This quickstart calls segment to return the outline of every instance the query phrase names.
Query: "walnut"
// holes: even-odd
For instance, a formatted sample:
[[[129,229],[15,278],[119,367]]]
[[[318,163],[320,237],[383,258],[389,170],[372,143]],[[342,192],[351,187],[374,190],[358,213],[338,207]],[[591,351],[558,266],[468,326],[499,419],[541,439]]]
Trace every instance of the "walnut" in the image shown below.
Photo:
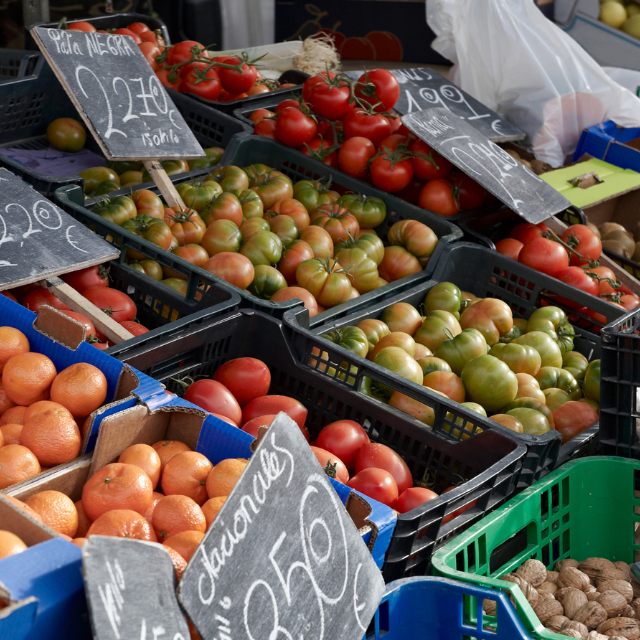
[[[527,582],[521,577],[513,573],[510,573],[500,577],[500,580],[511,582],[517,585],[522,589]]]
[[[597,602],[593,601],[585,604],[574,614],[573,619],[578,622],[581,622],[590,630],[594,629],[603,622],[607,620],[607,613],[603,607]]]
[[[529,559],[522,564],[516,571],[515,574],[536,588],[540,586],[546,579],[546,568],[544,564],[538,560],[533,559]]]
[[[539,597],[540,600],[555,600],[554,595],[546,591],[542,591],[541,589],[537,590]]]
[[[577,568],[589,576],[589,578],[597,578],[600,574],[602,570],[606,568],[611,569],[615,569],[614,563],[607,559],[603,558],[588,558],[579,564]]]
[[[546,592],[550,594],[555,594],[558,589],[557,585],[551,582],[545,582],[538,588],[538,592]]]
[[[544,624],[548,620],[554,616],[558,616],[563,614],[563,608],[561,604],[555,600],[540,600],[533,608],[541,623]]]
[[[585,589],[585,593],[589,594],[587,593],[597,592],[597,588],[592,584],[591,584]]]
[[[556,615],[547,620],[545,625],[547,629],[555,633],[558,633],[560,629],[565,623],[571,621],[566,616],[562,615]]]
[[[603,591],[614,590],[620,592],[625,598],[628,604],[633,600],[633,589],[628,582],[621,580],[610,580],[608,581],[599,581],[597,590],[602,593]]]
[[[633,606],[628,604],[625,607],[618,615],[617,617],[637,618],[637,612],[635,608]]]
[[[590,631],[587,637],[587,640],[607,640],[608,637],[598,633],[597,631]]]
[[[546,582],[550,582],[556,584],[557,582],[558,577],[559,573],[556,571],[547,571],[547,575],[545,580]]]
[[[580,593],[584,593],[582,591],[573,587],[565,587],[558,589],[554,595],[557,600],[562,603],[564,599],[567,595],[573,591]]]
[[[632,575],[631,584],[633,591],[633,597],[636,598],[640,598],[640,584],[633,574]]]
[[[491,616],[495,616],[497,611],[497,605],[496,601],[492,600],[484,599],[483,602],[483,609],[484,613]]]
[[[586,638],[589,632],[586,626],[579,622],[574,621],[570,621],[565,623],[559,632],[560,634],[565,635],[567,630],[572,630],[578,633],[580,638]]]
[[[520,587],[525,597],[533,608],[538,601],[540,597],[536,589],[529,583],[524,583],[526,584]]]
[[[601,581],[618,580],[628,581],[628,574],[614,567],[612,568],[606,568],[601,571],[597,578],[598,585]]]
[[[608,636],[621,636],[630,640],[637,640],[640,636],[640,626],[636,620],[631,618],[618,617],[609,619],[600,624],[597,629],[598,632]]]
[[[567,636],[578,639],[583,638],[583,636],[577,631],[573,629],[562,629],[557,633]]]
[[[608,618],[619,616],[623,610],[627,607],[627,603],[626,599],[619,591],[611,590],[606,590],[601,593],[597,601],[607,612]]]
[[[632,574],[630,568],[628,564],[622,561],[618,561],[614,563],[616,569],[621,570],[627,577],[624,579],[629,582],[630,582],[632,578]]]
[[[559,587],[573,587],[582,591],[585,591],[590,585],[589,577],[585,574],[577,569],[572,567],[568,567],[560,572],[557,583]]]
[[[592,591],[594,592],[587,592],[586,595],[588,601],[597,601],[601,594],[596,591]]]
[[[555,568],[555,572],[560,572],[564,569],[569,568],[567,567],[578,568],[579,562],[575,560],[571,559],[564,559],[566,560],[561,560],[556,563]]]
[[[580,608],[588,602],[587,597],[584,592],[574,589],[565,595],[562,601],[562,605],[564,609],[564,614],[568,617],[573,620],[576,613]]]

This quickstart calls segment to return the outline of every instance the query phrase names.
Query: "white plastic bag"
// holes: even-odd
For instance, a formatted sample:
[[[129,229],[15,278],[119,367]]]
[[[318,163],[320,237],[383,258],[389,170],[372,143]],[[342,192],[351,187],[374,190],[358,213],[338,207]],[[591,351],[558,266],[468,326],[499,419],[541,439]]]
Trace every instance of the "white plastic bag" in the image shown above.
[[[569,36],[543,15],[532,0],[427,0],[427,21],[437,37],[432,44],[434,50],[458,65],[454,77],[461,88],[527,133],[536,157],[556,167],[562,165],[566,156],[574,151],[583,128],[608,120],[625,127],[640,127],[640,99],[611,79],[595,61]]]

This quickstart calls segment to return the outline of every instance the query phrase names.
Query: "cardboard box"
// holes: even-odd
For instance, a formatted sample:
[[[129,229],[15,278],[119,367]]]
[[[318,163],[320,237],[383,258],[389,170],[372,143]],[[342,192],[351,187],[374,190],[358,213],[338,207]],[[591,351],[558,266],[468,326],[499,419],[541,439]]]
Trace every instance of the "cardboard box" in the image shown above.
[[[622,31],[608,26],[598,20],[599,12],[599,0],[555,0],[554,19],[562,29],[570,35],[602,66],[620,67],[629,69],[640,70],[640,40],[628,35]]]
[[[28,338],[31,350],[45,354],[53,361],[58,372],[75,363],[84,362],[92,364],[101,370],[107,379],[108,386],[106,403],[91,414],[82,447],[81,453],[93,451],[101,422],[104,418],[135,405],[140,401],[146,402],[152,408],[166,403],[170,400],[161,384],[144,374],[126,365],[83,341],[85,332],[84,326],[60,312],[50,307],[43,307],[38,315],[5,297],[0,295],[0,324],[20,329]],[[22,485],[33,482],[52,472],[55,468],[23,481]]]
[[[29,484],[15,485],[6,492],[22,501],[39,491],[54,490],[67,494],[74,502],[81,499],[84,483],[94,472],[117,459],[128,446],[138,443],[152,444],[163,439],[179,440],[206,456],[214,465],[226,458],[247,458],[251,456],[252,436],[173,395],[167,395],[169,403],[152,410],[142,403],[103,418],[94,452],[65,465]],[[4,509],[11,509],[16,534],[26,531],[31,534],[30,543],[35,545],[17,556],[0,561],[0,594],[7,593],[15,604],[9,609],[0,611],[0,638],[4,639],[3,614],[6,610],[7,628],[25,629],[31,624],[32,628],[47,629],[40,637],[55,640],[65,638],[81,638],[85,636],[68,634],[68,626],[56,627],[62,618],[50,615],[51,626],[46,626],[30,595],[25,589],[15,590],[7,586],[14,583],[9,575],[21,574],[27,586],[39,575],[50,591],[61,591],[57,606],[69,619],[86,620],[87,612],[81,579],[82,598],[77,595],[77,584],[68,576],[80,575],[80,549],[58,538],[56,548],[37,543],[57,537],[55,533],[14,506],[0,504],[0,523]],[[383,559],[397,520],[392,510],[332,480],[333,485],[370,549]],[[52,557],[47,572],[33,560],[41,556],[43,549]],[[68,585],[63,589],[60,583],[64,580]],[[12,560],[10,570],[6,563]]]
[[[583,131],[573,158],[574,162],[586,155],[602,160],[621,168],[640,172],[640,128],[629,128],[619,127],[611,120],[588,128]]]

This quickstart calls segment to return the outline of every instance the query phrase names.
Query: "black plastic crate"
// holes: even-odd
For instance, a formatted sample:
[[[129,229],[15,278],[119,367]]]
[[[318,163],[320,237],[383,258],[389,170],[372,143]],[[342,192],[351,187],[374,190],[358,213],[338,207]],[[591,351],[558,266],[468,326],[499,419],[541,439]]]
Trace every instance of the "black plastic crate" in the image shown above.
[[[58,117],[72,117],[81,120],[74,106],[48,64],[42,57],[38,64],[37,75],[13,82],[4,82],[0,96],[0,166],[8,169],[26,181],[42,194],[51,198],[58,187],[69,185],[78,185],[84,188],[84,181],[79,175],[53,176],[37,172],[2,154],[2,147],[34,150],[47,149],[49,145],[46,135],[48,124]],[[234,118],[207,107],[185,95],[172,92],[172,97],[176,106],[200,143],[205,147],[217,146],[226,147],[235,134],[246,131],[246,126]],[[86,148],[101,156],[103,152],[91,134],[87,132]]]
[[[602,332],[601,387],[600,410],[600,440],[603,454],[640,459],[640,309],[636,309],[607,325]]]
[[[427,292],[438,282],[448,281],[480,297],[495,297],[503,300],[511,307],[515,317],[527,318],[544,302],[555,304],[553,295],[560,296],[596,310],[610,320],[620,315],[619,308],[586,294],[478,245],[463,242],[452,245],[447,249],[435,271],[432,281],[417,285],[412,289],[372,306],[353,306],[351,315],[343,316],[309,329],[306,325],[306,311],[285,313],[284,321],[291,331],[291,339],[299,358],[321,374],[354,391],[360,389],[362,379],[366,376],[383,383],[431,407],[435,413],[434,430],[449,439],[464,440],[481,430],[508,431],[504,427],[474,412],[465,410],[465,429],[461,429],[455,423],[452,407],[457,407],[460,412],[464,409],[454,402],[424,387],[411,382],[321,338],[321,334],[340,327],[357,325],[364,318],[378,318],[387,307],[398,302],[407,302],[418,308],[422,305]],[[558,456],[574,458],[596,446],[594,439],[586,435],[578,441],[561,446],[559,432],[552,431],[542,436],[512,434],[515,438],[524,443],[528,451],[519,480],[521,489],[526,488],[557,466]],[[600,339],[596,332],[599,327],[590,319],[568,310],[576,331],[575,348],[590,359],[601,357]],[[595,437],[596,429],[592,427],[590,433]]]
[[[68,19],[68,23],[83,21],[90,23],[98,30],[107,30],[112,29],[125,28],[130,24],[136,22],[143,22],[152,30],[160,30],[166,44],[170,44],[169,33],[166,26],[163,21],[144,14],[128,12],[106,15],[72,19]],[[27,28],[25,36],[25,48],[28,50],[40,50],[28,30],[34,27],[53,28],[58,28],[58,22],[40,23],[30,24]]]
[[[258,109],[266,109],[272,111],[277,107],[279,103],[288,98],[298,99],[302,93],[300,88],[290,88],[287,90],[281,90],[282,94],[278,95],[274,93],[268,94],[262,94],[250,103],[238,105],[233,109],[233,115],[247,125],[253,129],[254,123],[248,118],[252,113]]]
[[[0,49],[0,82],[15,79],[23,78],[34,73],[41,57],[40,53],[16,49],[3,49]]]
[[[355,420],[365,428],[372,440],[390,446],[404,458],[417,481],[428,475],[436,481],[435,490],[439,492],[464,480],[462,485],[404,515],[400,514],[384,565],[383,574],[387,582],[409,575],[423,575],[429,570],[431,554],[446,540],[477,521],[514,494],[526,449],[508,434],[486,432],[471,440],[460,442],[447,441],[412,422],[407,416],[321,376],[299,363],[287,340],[282,323],[259,312],[244,310],[224,318],[213,320],[160,339],[147,340],[145,344],[115,357],[161,381],[171,390],[177,390],[176,379],[183,377],[211,376],[221,364],[231,359],[248,356],[260,359],[269,366],[272,379],[270,393],[290,396],[302,402],[309,410],[306,425],[314,439],[323,426],[339,419]],[[442,525],[442,518],[475,501],[475,505]]]

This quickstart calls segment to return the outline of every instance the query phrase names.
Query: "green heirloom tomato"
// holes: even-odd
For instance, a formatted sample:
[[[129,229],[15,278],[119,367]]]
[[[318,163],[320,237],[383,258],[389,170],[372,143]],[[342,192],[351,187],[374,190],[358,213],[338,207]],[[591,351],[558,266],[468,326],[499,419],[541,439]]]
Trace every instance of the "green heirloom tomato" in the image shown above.
[[[126,221],[122,226],[126,230],[166,250],[170,249],[173,236],[168,225],[162,220],[145,215],[139,215]],[[128,248],[127,256],[135,260],[141,260],[145,259],[145,255]]]
[[[591,362],[586,371],[584,379],[584,393],[586,398],[593,401],[600,402],[600,359]]]
[[[257,233],[251,237],[244,243],[240,249],[240,253],[248,258],[254,266],[263,265],[272,265],[279,261],[282,254],[283,247],[280,238],[272,232],[263,231]]]
[[[459,376],[467,362],[477,357],[487,354],[487,345],[483,335],[475,329],[465,329],[458,335],[450,339],[444,341],[435,349],[434,356],[446,361],[450,365],[452,372]]]
[[[399,347],[391,347],[383,348],[375,357],[374,363],[422,386],[423,376],[422,369],[418,363],[405,351]],[[381,384],[391,394],[394,390]]]
[[[511,330],[507,333],[500,337],[500,343],[509,343],[513,341],[527,332],[527,320],[520,318],[513,318],[513,326]]]
[[[518,389],[517,398],[525,397],[528,398],[533,398],[542,402],[546,399],[543,392],[540,388],[538,381],[532,376],[526,373],[517,373],[516,376],[518,380]]]
[[[207,227],[215,220],[224,219],[230,220],[235,223],[238,227],[242,225],[243,219],[243,211],[239,200],[235,194],[230,192],[220,192],[208,201],[203,209],[201,217]]]
[[[105,180],[100,182],[97,187],[93,191],[91,196],[95,197],[111,193],[120,189],[121,187],[120,183],[113,180]]]
[[[369,349],[369,343],[365,332],[360,328],[353,326],[349,326],[336,329],[320,336],[331,342],[366,359]]]
[[[433,352],[441,342],[450,338],[446,331],[447,330],[454,336],[460,334],[462,330],[456,318],[449,312],[440,310],[436,310],[428,314],[414,335],[415,341],[425,346]]]
[[[541,331],[531,331],[512,341],[516,344],[526,345],[534,348],[540,354],[541,360],[541,366],[551,366],[562,367],[562,356],[559,345],[546,333]]]
[[[557,388],[548,388],[544,390],[545,402],[546,406],[553,412],[560,406],[572,400],[572,399],[567,392]]]
[[[564,311],[558,307],[552,306],[538,308],[529,318],[527,324],[527,333],[534,331],[542,331],[546,333],[558,343],[562,352],[573,351],[573,340],[575,333],[573,326],[569,323],[566,315]]]
[[[248,176],[250,189],[256,192],[262,201],[265,209],[271,209],[278,201],[293,197],[293,186],[289,177],[279,171],[271,169],[262,165],[252,165],[243,169]]]
[[[199,213],[203,212],[208,203],[222,192],[221,188],[212,181],[207,183],[183,183],[177,186],[176,188],[186,206],[193,209]]]
[[[269,223],[262,218],[252,218],[244,222],[240,228],[242,238],[245,242],[251,238],[252,236],[261,231],[270,231]]]
[[[289,247],[290,244],[298,238],[299,233],[294,219],[287,215],[276,215],[269,220],[270,231],[276,234],[280,239],[285,249]]]
[[[167,175],[178,175],[189,171],[189,166],[186,160],[176,159],[169,160],[164,160],[160,162]],[[143,183],[154,181],[146,168],[142,171],[142,179]]]
[[[513,319],[511,310],[507,304],[501,300],[494,298],[485,298],[465,309],[460,318],[460,325],[463,329],[468,328],[474,328],[479,330],[483,334],[488,345],[491,346],[499,342],[500,337],[508,333],[513,328]]]
[[[109,221],[121,226],[128,220],[137,216],[137,210],[134,201],[128,196],[119,196],[112,198],[104,198],[97,201],[93,209],[93,212]]]
[[[249,292],[262,299],[269,299],[279,290],[287,287],[286,281],[280,272],[276,268],[262,264],[255,267],[255,271],[254,278],[248,288]]]
[[[472,435],[482,432],[482,429],[470,422],[464,420],[461,416],[456,418],[452,413],[447,412],[445,420],[456,425],[456,427],[462,427],[462,440],[468,439]],[[485,417],[487,417],[486,412],[482,406],[473,402],[464,402],[460,405]],[[455,438],[460,438],[460,431],[458,428],[454,428],[452,432]],[[450,433],[450,426],[446,421],[443,425],[443,430]]]
[[[468,396],[470,400],[479,404],[488,412],[496,412],[502,407],[515,399],[518,389],[518,381],[516,376],[503,361],[489,355],[483,355],[468,362],[462,370],[461,377]]]
[[[449,364],[445,361],[439,358],[432,356],[426,356],[419,360],[418,360],[423,372],[423,377],[435,371],[444,371],[451,372],[451,368]]]
[[[225,252],[238,252],[241,245],[242,238],[240,229],[230,220],[221,219],[213,222],[206,230],[200,244],[206,251],[210,257]]]
[[[119,177],[115,171],[107,167],[91,167],[93,168],[86,169],[79,174],[84,180],[84,185],[85,193],[90,196],[100,183],[106,180],[112,180],[120,185]]]
[[[568,371],[572,374],[577,381],[581,382],[584,378],[589,363],[586,357],[577,351],[569,351],[562,354],[562,368]]]
[[[133,171],[138,172],[142,172],[143,168],[143,162],[134,160],[135,161],[116,161],[106,160],[106,166],[116,172],[120,176],[125,173]]]
[[[337,202],[351,213],[357,220],[361,228],[373,229],[384,222],[386,215],[386,204],[382,199],[361,194],[347,193],[339,198]]]
[[[599,415],[600,410],[599,403],[596,401],[586,398],[582,398],[577,402],[585,403],[587,404],[597,411]]]
[[[438,238],[431,228],[421,222],[414,220],[403,220],[395,223],[388,232],[388,240],[390,245],[401,246],[417,258],[421,266],[426,266],[438,242]]]
[[[211,148],[205,148],[204,151],[206,155],[204,158],[199,158],[189,161],[190,170],[194,170],[217,165],[220,161],[225,150],[216,146]]]
[[[209,174],[220,186],[224,192],[241,191],[249,188],[249,178],[245,172],[239,167],[231,165],[224,167],[218,167],[212,170]]]
[[[264,207],[261,199],[255,191],[249,189],[245,189],[234,193],[238,198],[242,208],[243,216],[243,221],[255,218],[263,218],[264,212]]]
[[[293,198],[301,202],[310,214],[318,207],[324,204],[331,204],[337,201],[341,196],[335,191],[330,190],[330,185],[324,185],[321,181],[311,180],[301,180],[294,185],[293,192]]]
[[[161,281],[164,277],[161,265],[157,261],[146,259],[130,264],[129,266],[140,272],[145,274],[157,281]]]
[[[390,333],[390,329],[382,320],[374,319],[365,319],[356,326],[365,333],[368,341],[368,352],[371,352],[381,338]]]
[[[425,298],[424,305],[425,309],[430,313],[436,310],[443,310],[453,314],[456,319],[460,320],[460,308],[462,301],[462,295],[461,291],[455,284],[448,282],[441,282],[434,286],[427,294]]]
[[[352,285],[361,295],[378,288],[379,276],[376,263],[368,257],[366,253],[360,249],[355,248],[351,249],[343,249],[336,255],[336,259],[342,268],[346,270],[351,278]]]
[[[350,299],[353,290],[348,275],[341,269],[336,261],[330,258],[324,259],[315,258],[301,262],[296,271],[296,279],[298,285],[308,290],[316,299],[319,305],[329,308],[341,304]]]
[[[511,410],[519,408],[528,408],[533,409],[543,414],[553,429],[554,425],[553,414],[549,407],[547,407],[545,403],[536,399],[528,397],[515,398],[512,402],[502,407],[500,413],[509,413]]]
[[[413,305],[403,302],[399,302],[391,305],[384,310],[381,316],[381,320],[389,327],[390,331],[401,331],[413,335],[421,325],[423,321],[423,317]]]
[[[341,241],[335,245],[335,250],[336,254],[343,249],[351,249],[355,248],[364,251],[367,256],[373,260],[378,267],[384,258],[384,245],[382,241],[377,235],[371,233],[367,233],[361,235],[358,239],[354,239],[352,235],[348,239]]]
[[[522,424],[524,433],[530,435],[542,435],[550,431],[552,427],[546,417],[541,413],[534,409],[522,407],[508,411],[507,414],[514,417]]]
[[[505,362],[514,373],[526,373],[533,376],[539,371],[541,364],[541,359],[540,355],[534,348],[527,345],[497,343],[491,349],[489,354]]]
[[[567,371],[561,368],[548,366],[541,368],[536,376],[542,390],[553,388],[557,388],[567,392],[571,397],[572,400],[577,400],[582,397],[582,393],[578,384],[574,377]]]

